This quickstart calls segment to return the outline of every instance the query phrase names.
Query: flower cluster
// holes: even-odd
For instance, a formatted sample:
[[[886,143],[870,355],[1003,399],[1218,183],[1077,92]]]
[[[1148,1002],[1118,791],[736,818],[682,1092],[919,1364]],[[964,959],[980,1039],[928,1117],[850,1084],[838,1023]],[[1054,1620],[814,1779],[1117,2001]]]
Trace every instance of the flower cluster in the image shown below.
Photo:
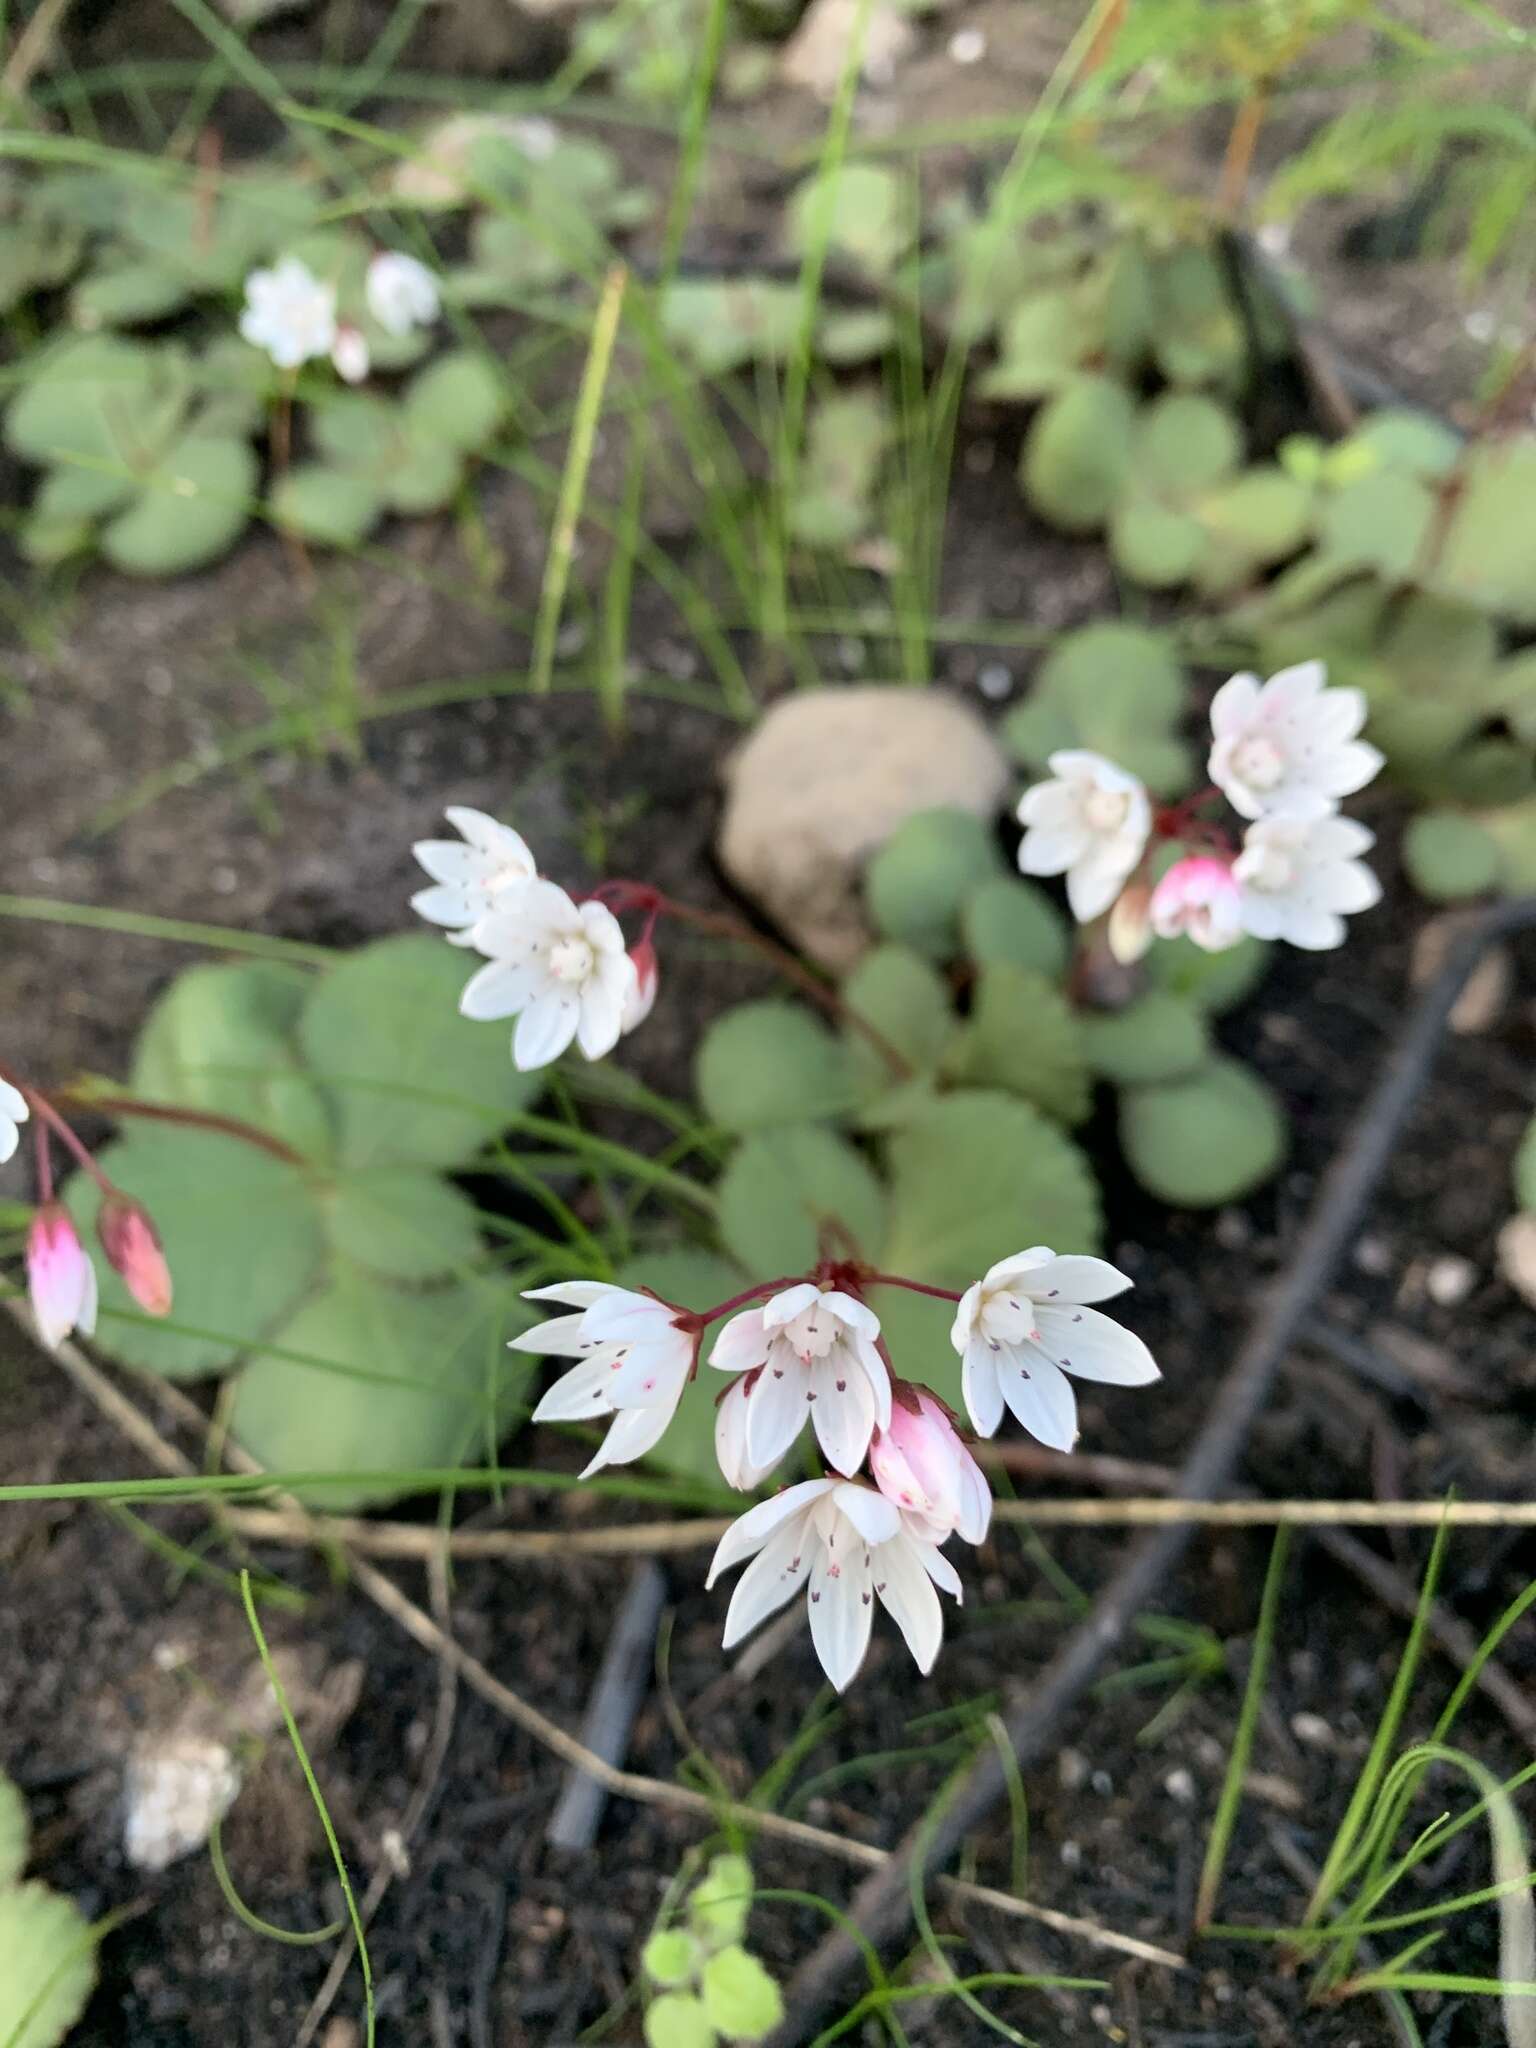
[[[95,1329],[99,1292],[94,1268],[69,1212],[55,1198],[49,1136],[57,1138],[101,1189],[97,1229],[103,1252],[141,1308],[154,1317],[170,1313],[173,1293],[171,1276],[153,1223],[144,1207],[114,1185],[49,1099],[33,1088],[16,1085],[0,1074],[0,1165],[12,1158],[18,1149],[21,1125],[32,1122],[37,1138],[37,1165],[40,1199],[27,1235],[26,1262],[29,1298],[37,1333],[51,1349],[73,1331],[89,1336]]]
[[[992,1512],[988,1484],[948,1406],[929,1388],[898,1378],[866,1289],[875,1283],[943,1296],[956,1304],[952,1333],[970,1426],[991,1437],[1008,1409],[1030,1434],[1055,1449],[1070,1450],[1078,1432],[1073,1377],[1128,1387],[1157,1380],[1158,1370],[1142,1340],[1091,1306],[1129,1288],[1128,1278],[1103,1260],[1033,1248],[997,1264],[961,1295],[843,1261],[826,1261],[804,1279],[767,1282],[706,1311],[689,1310],[652,1295],[594,1281],[572,1281],[536,1290],[529,1297],[567,1310],[512,1341],[516,1351],[577,1361],[548,1390],[533,1413],[537,1421],[606,1421],[605,1438],[583,1474],[643,1456],[661,1440],[700,1364],[704,1332],[727,1315],[707,1363],[731,1379],[717,1402],[716,1449],[723,1477],[736,1490],[755,1490],[795,1446],[809,1422],[824,1470],[751,1507],[727,1532],[716,1550],[707,1582],[745,1561],[725,1619],[726,1649],[805,1589],[813,1644],[829,1679],[841,1690],[853,1681],[868,1647],[875,1598],[890,1612],[922,1672],[930,1671],[943,1638],[940,1590],[959,1601],[962,1581],[941,1548],[953,1534],[974,1545],[984,1541]]]
[[[550,1064],[574,1042],[589,1061],[601,1058],[650,1014],[657,995],[658,969],[652,935],[665,899],[639,883],[604,883],[581,903],[539,872],[521,835],[478,810],[455,806],[445,812],[460,839],[420,841],[412,850],[433,883],[412,897],[412,907],[427,920],[444,928],[451,943],[484,954],[487,963],[467,983],[459,1004],[464,1015],[483,1022],[517,1017],[512,1043],[513,1062],[524,1072]],[[615,911],[633,907],[645,912],[645,931],[629,948]]]
[[[1365,697],[1355,688],[1328,688],[1323,663],[1313,661],[1280,671],[1263,683],[1251,674],[1233,676],[1211,702],[1210,790],[1167,809],[1155,809],[1138,779],[1092,751],[1066,750],[1050,756],[1051,779],[1026,791],[1018,809],[1025,831],[1018,855],[1022,871],[1037,876],[1064,875],[1071,912],[1083,923],[1108,913],[1107,940],[1117,959],[1134,961],[1154,939],[1184,935],[1209,952],[1225,950],[1246,934],[1320,951],[1343,943],[1346,916],[1372,907],[1380,899],[1379,883],[1360,858],[1374,843],[1369,829],[1337,813],[1341,799],[1366,787],[1383,765],[1379,750],[1359,737],[1366,715]],[[1221,794],[1245,823],[1240,844],[1207,813],[1209,800]],[[1165,866],[1158,857],[1171,849],[1177,856]]]
[[[336,286],[317,277],[302,259],[288,255],[270,268],[258,268],[247,276],[239,332],[246,341],[265,352],[278,369],[292,372],[307,362],[329,357],[338,375],[351,385],[365,381],[372,365],[368,343],[360,328],[338,319]],[[440,293],[435,275],[416,258],[396,251],[381,251],[371,259],[364,281],[364,295],[370,315],[389,336],[400,337],[433,324],[440,314]]]

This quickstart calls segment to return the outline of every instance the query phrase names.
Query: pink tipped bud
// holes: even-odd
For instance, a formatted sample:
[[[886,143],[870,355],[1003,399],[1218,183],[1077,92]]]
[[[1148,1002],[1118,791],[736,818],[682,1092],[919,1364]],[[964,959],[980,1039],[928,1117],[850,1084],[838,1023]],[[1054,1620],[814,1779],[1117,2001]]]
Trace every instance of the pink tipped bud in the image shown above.
[[[131,1198],[115,1192],[104,1197],[98,1219],[98,1234],[105,1254],[140,1307],[155,1317],[169,1314],[173,1300],[172,1278],[154,1225],[145,1209]]]
[[[360,330],[350,325],[338,326],[331,353],[333,366],[340,377],[349,385],[358,385],[366,380],[370,372],[371,360],[368,342]]]
[[[871,1471],[882,1494],[918,1524],[928,1541],[941,1543],[956,1530],[966,1542],[981,1543],[990,1522],[992,1503],[988,1483],[942,1405],[923,1388],[894,1388],[889,1428],[874,1431],[869,1457]]]
[[[628,953],[635,972],[622,1015],[621,1030],[625,1035],[646,1020],[655,1004],[659,982],[659,966],[654,946],[648,938],[642,938]]]
[[[97,1309],[97,1284],[94,1268],[68,1212],[58,1203],[48,1202],[37,1211],[29,1231],[26,1260],[29,1295],[38,1333],[48,1348],[55,1348],[73,1329],[86,1336],[94,1332]]]
[[[1204,950],[1218,952],[1235,945],[1242,936],[1240,888],[1228,863],[1208,855],[1186,855],[1171,866],[1153,890],[1149,907],[1150,922],[1157,936],[1168,939],[1183,933]]]
[[[1135,879],[1126,885],[1110,911],[1106,932],[1107,945],[1114,960],[1122,966],[1130,966],[1141,959],[1151,944],[1152,930],[1149,909],[1152,892],[1146,881]]]

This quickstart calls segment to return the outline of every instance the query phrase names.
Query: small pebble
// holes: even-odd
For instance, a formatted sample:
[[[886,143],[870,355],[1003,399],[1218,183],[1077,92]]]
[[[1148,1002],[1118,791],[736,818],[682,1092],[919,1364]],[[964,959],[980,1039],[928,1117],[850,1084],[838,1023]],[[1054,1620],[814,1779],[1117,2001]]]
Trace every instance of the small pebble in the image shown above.
[[[1381,1239],[1371,1236],[1363,1236],[1356,1242],[1353,1253],[1353,1259],[1358,1270],[1373,1277],[1384,1277],[1392,1271],[1393,1257],[1390,1247]]]
[[[1524,1212],[1513,1216],[1501,1229],[1497,1242],[1498,1264],[1503,1277],[1527,1302],[1536,1307],[1536,1213]]]
[[[1114,1791],[1114,1780],[1107,1771],[1100,1769],[1093,1772],[1090,1782],[1092,1791],[1100,1797],[1109,1797]]]
[[[958,30],[951,38],[948,47],[948,53],[952,61],[958,65],[969,66],[980,63],[986,54],[987,45],[985,36],[978,28],[969,27]]]
[[[1425,1286],[1430,1297],[1437,1305],[1448,1308],[1457,1306],[1466,1300],[1477,1280],[1477,1270],[1470,1260],[1454,1255],[1447,1255],[1436,1259],[1429,1265],[1425,1278]]]
[[[1065,1868],[1074,1871],[1080,1868],[1083,1860],[1083,1850],[1081,1844],[1074,1840],[1067,1840],[1061,1843],[1058,1853],[1060,1861]]]
[[[1012,691],[1014,679],[1012,672],[1006,665],[998,662],[985,663],[979,670],[977,676],[977,686],[981,694],[990,701],[1000,701]]]
[[[1298,1741],[1316,1748],[1333,1748],[1335,1739],[1332,1727],[1321,1715],[1303,1711],[1291,1716],[1290,1727]]]
[[[1221,1211],[1215,1221],[1214,1232],[1218,1244],[1225,1250],[1236,1251],[1246,1248],[1252,1237],[1252,1227],[1249,1219],[1241,1210],[1229,1208]]]
[[[1088,1762],[1080,1751],[1068,1746],[1059,1752],[1057,1763],[1058,1780],[1063,1789],[1073,1791],[1079,1789],[1088,1777]]]
[[[1193,1774],[1186,1768],[1180,1767],[1168,1772],[1163,1781],[1164,1791],[1173,1799],[1182,1804],[1192,1804],[1196,1795],[1196,1786]]]

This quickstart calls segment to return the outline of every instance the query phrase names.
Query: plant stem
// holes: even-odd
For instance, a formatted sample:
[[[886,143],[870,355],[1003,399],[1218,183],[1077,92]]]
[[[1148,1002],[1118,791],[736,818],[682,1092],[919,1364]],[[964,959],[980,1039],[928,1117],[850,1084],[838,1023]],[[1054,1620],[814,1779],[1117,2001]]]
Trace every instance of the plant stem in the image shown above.
[[[1239,106],[1229,137],[1218,186],[1218,207],[1226,216],[1235,217],[1243,206],[1258,137],[1267,109],[1268,94],[1264,86],[1256,84]]]
[[[313,1163],[289,1144],[242,1120],[214,1112],[140,1100],[131,1096],[65,1091],[65,1099],[117,1118],[139,1118],[225,1134],[246,1142],[295,1167],[306,1169]],[[104,1189],[111,1186],[70,1132],[77,1158],[89,1166]],[[67,1132],[68,1127],[55,1117],[55,1127]]]
[[[705,1311],[688,1311],[689,1317],[697,1319],[701,1329],[723,1316],[740,1308],[762,1296],[771,1294],[800,1282],[795,1278],[780,1278],[753,1286]]]
[[[927,1296],[957,1303],[963,1298],[962,1292],[918,1282],[897,1275],[875,1272],[861,1275],[861,1284],[865,1286],[891,1286]]]
[[[37,1118],[39,1126],[46,1126],[58,1137],[83,1170],[87,1172],[105,1194],[115,1192],[113,1184],[102,1171],[91,1154],[50,1100],[39,1091],[23,1081],[6,1067],[0,1065],[0,1080],[6,1081],[22,1095]],[[42,1168],[40,1151],[40,1182],[51,1182],[51,1172]]]

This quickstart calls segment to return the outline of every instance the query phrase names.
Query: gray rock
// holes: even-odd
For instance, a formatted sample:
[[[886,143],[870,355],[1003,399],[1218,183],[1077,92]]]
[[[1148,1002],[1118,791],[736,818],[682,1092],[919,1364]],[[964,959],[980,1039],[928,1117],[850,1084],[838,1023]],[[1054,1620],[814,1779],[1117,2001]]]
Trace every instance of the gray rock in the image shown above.
[[[725,871],[808,956],[836,972],[850,968],[870,941],[860,886],[866,861],[910,815],[936,806],[954,806],[987,818],[999,811],[1012,778],[1008,762],[987,728],[964,704],[935,690],[898,686],[854,686],[796,695],[777,703],[726,765],[727,803],[717,848]]]

